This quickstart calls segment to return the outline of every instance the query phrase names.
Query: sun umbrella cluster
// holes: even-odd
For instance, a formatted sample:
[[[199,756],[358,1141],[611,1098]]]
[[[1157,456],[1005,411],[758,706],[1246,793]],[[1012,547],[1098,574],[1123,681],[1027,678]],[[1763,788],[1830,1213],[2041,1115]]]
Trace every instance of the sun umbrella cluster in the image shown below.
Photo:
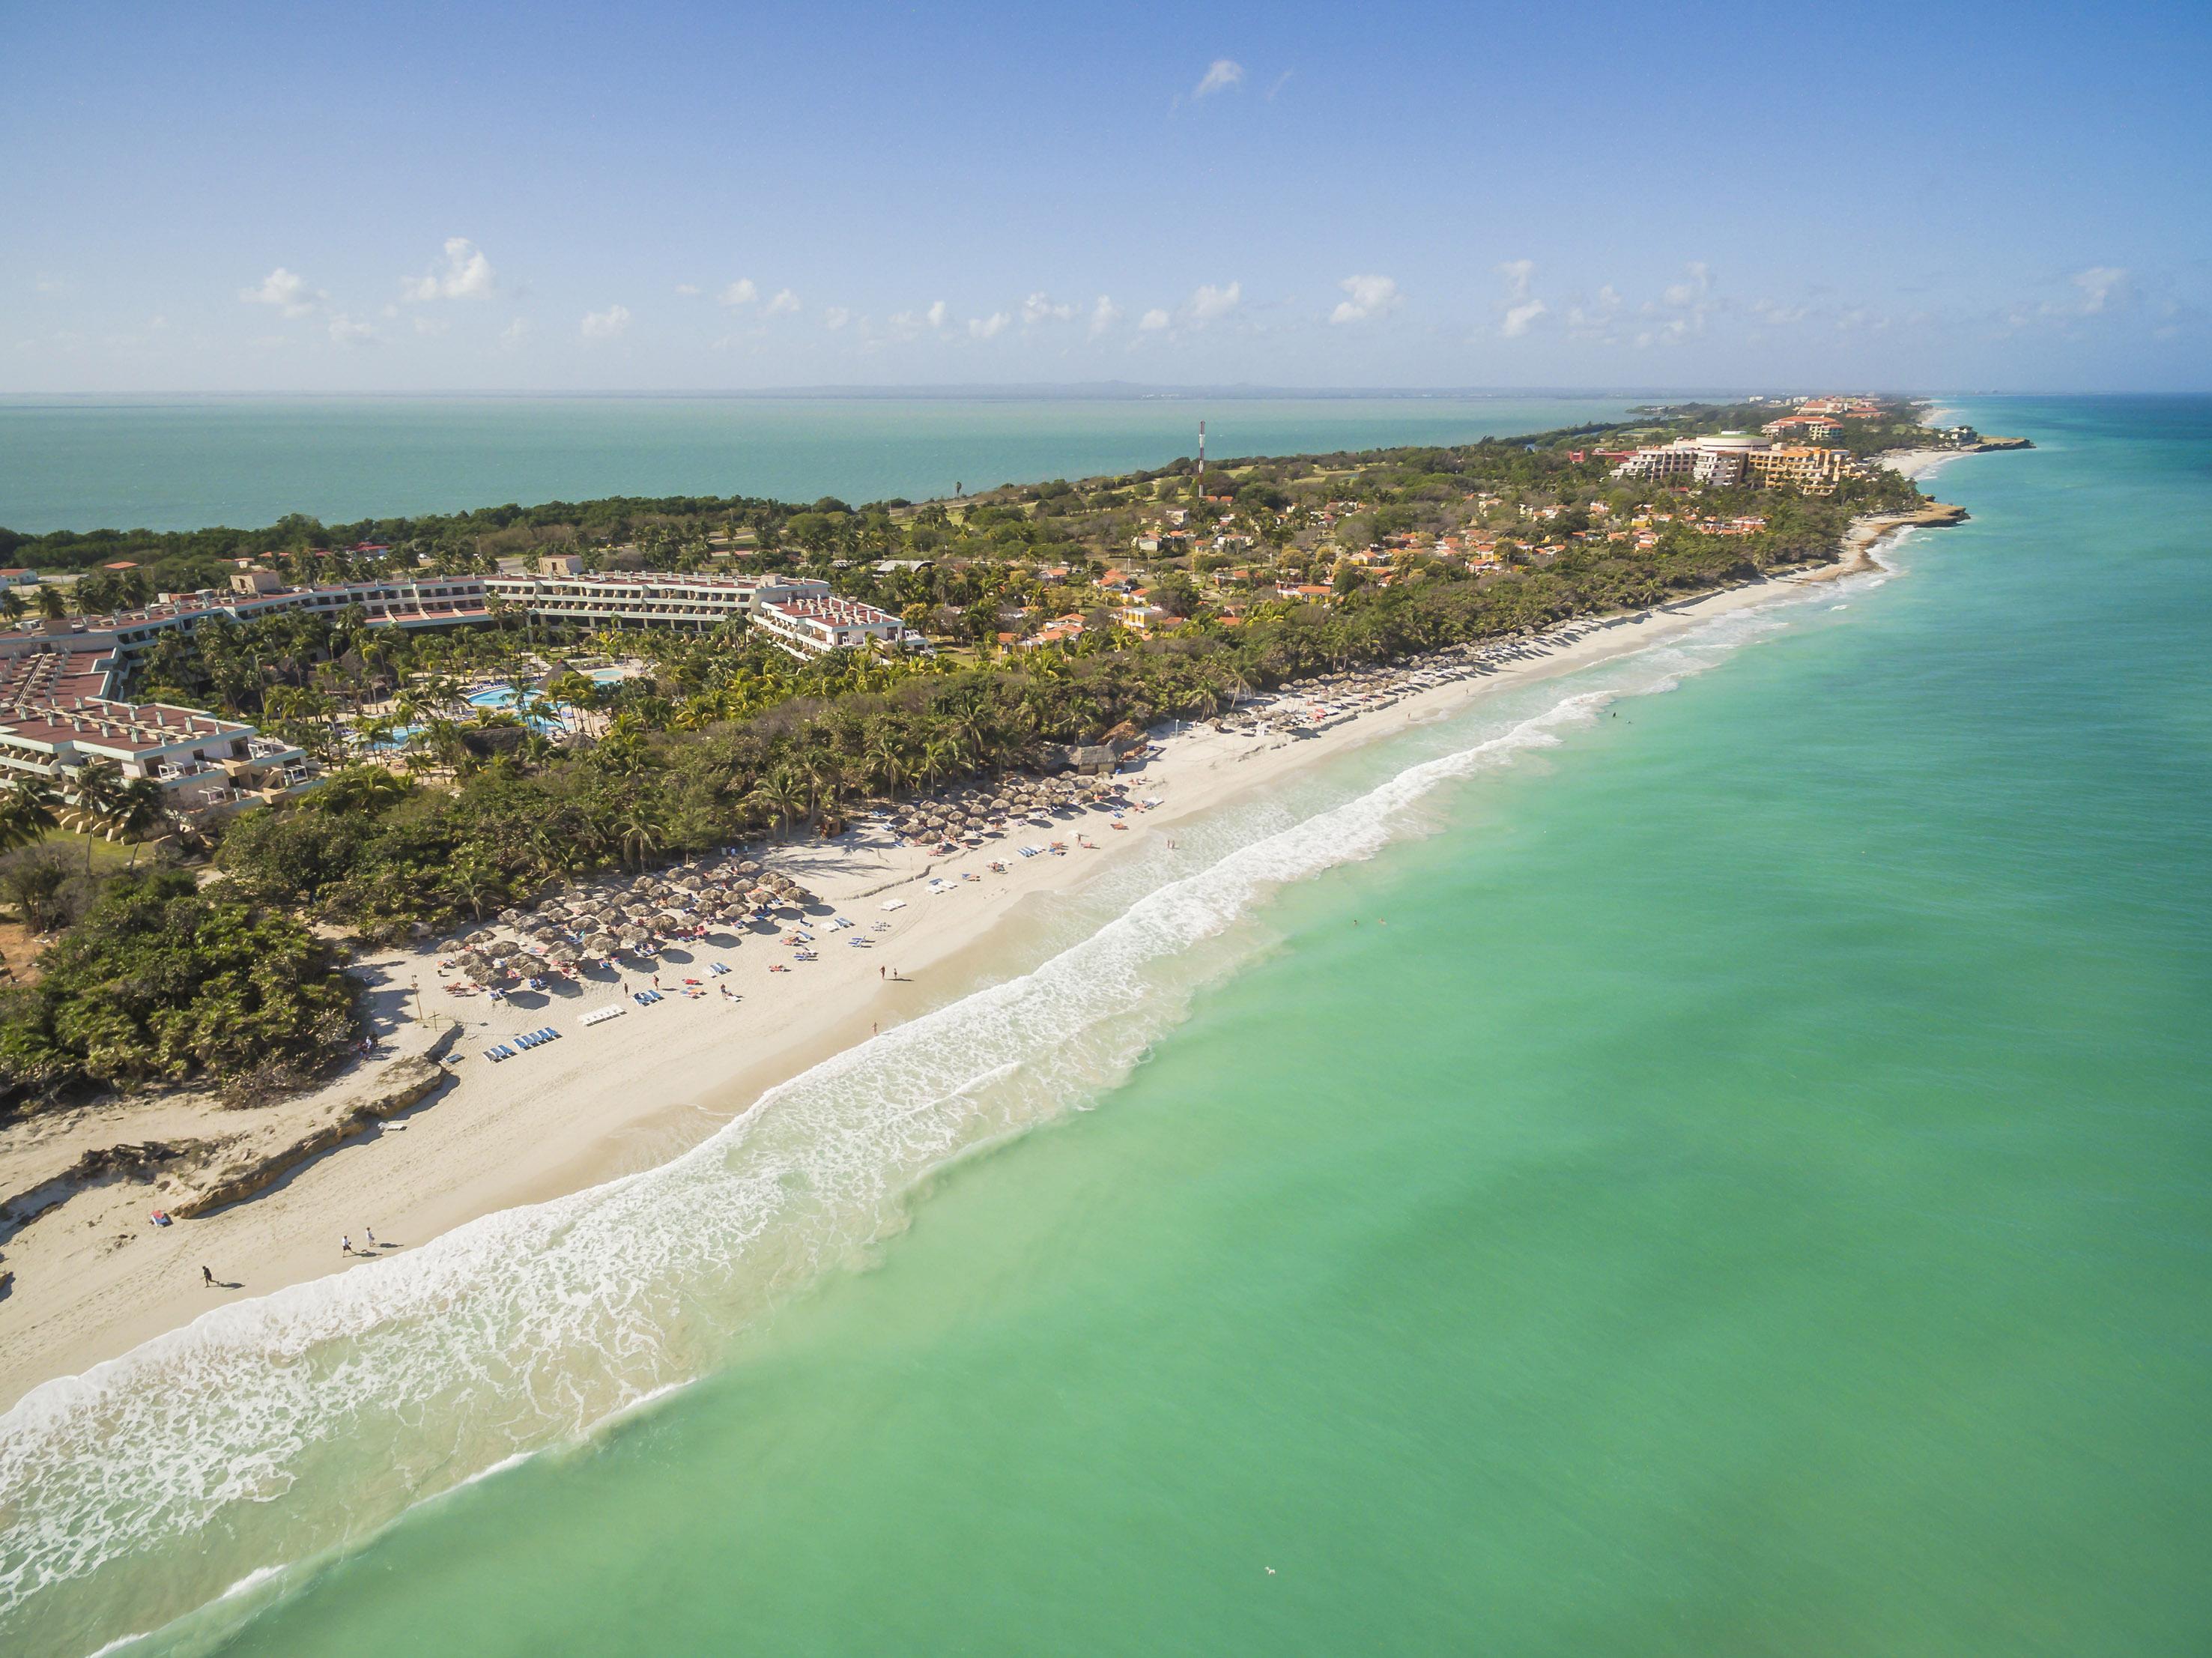
[[[1095,780],[1009,776],[991,783],[945,791],[898,806],[890,817],[896,832],[914,840],[973,838],[1003,831],[1018,820],[1049,824],[1054,814],[1079,809],[1114,801],[1121,785]]]
[[[700,860],[606,887],[568,889],[532,905],[511,907],[498,912],[499,929],[480,928],[465,936],[447,964],[479,984],[492,985],[552,970],[567,973],[582,964],[653,949],[665,941],[699,938],[719,929],[769,917],[780,910],[799,913],[821,903],[818,896],[781,873],[764,870],[756,861],[730,856],[718,860]]]

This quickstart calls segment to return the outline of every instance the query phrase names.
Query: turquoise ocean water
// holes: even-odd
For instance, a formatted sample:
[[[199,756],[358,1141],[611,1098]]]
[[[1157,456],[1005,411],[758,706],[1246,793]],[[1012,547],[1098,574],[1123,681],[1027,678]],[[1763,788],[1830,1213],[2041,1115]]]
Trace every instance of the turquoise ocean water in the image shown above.
[[[2042,447],[1954,461],[1939,482],[1974,521],[1899,545],[1894,566],[1395,736],[1177,836],[1179,847],[1031,920],[1019,977],[960,998],[799,1082],[679,1163],[204,1322],[83,1389],[38,1395],[0,1421],[0,1649],[78,1655],[137,1631],[159,1654],[1432,1651],[1548,1654],[2197,1654],[2212,1645],[2212,1088],[2211,400],[1970,404],[1966,417]]]
[[[851,501],[950,496],[954,491],[1154,466],[1195,452],[1198,421],[1208,421],[1208,454],[1218,457],[1458,442],[1618,418],[1626,405],[1597,399],[1419,398],[1297,399],[932,400],[667,397],[217,398],[48,398],[0,397],[0,527],[29,533],[59,528],[258,527],[297,511],[330,521],[617,495],[753,495],[807,502],[831,493]]]

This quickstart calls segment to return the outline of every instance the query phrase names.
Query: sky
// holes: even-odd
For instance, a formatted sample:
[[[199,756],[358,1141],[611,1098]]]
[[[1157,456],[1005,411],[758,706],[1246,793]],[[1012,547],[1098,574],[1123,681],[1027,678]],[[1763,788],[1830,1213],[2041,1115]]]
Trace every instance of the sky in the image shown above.
[[[1184,385],[1362,387],[2200,390],[2212,388],[2212,5],[1923,4],[1909,7],[1388,5],[626,4],[0,3],[0,393],[732,390],[817,386]]]

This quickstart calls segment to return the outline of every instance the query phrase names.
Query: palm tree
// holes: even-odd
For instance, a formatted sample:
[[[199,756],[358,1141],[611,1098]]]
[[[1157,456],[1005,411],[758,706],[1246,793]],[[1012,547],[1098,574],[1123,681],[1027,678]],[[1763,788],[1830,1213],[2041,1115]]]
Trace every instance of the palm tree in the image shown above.
[[[92,842],[94,831],[109,822],[119,808],[125,785],[120,765],[112,759],[97,759],[86,762],[71,780],[72,803],[64,820],[86,835],[86,869],[88,876],[92,869]]]
[[[805,808],[808,798],[804,786],[787,767],[779,766],[758,780],[746,797],[746,805],[764,812],[777,821],[779,838],[787,832],[790,820]]]
[[[36,844],[57,825],[56,798],[52,784],[41,777],[19,776],[0,797],[0,850]]]
[[[27,607],[20,594],[10,587],[0,592],[0,618],[11,626],[21,619],[26,613]]]
[[[122,838],[135,841],[166,820],[166,792],[157,780],[141,777],[126,782],[119,791],[107,819],[111,838],[119,834]],[[134,844],[130,863],[134,865],[140,848]]]
[[[60,588],[53,583],[45,583],[38,590],[35,604],[41,619],[49,622],[58,622],[67,615],[67,601]]]

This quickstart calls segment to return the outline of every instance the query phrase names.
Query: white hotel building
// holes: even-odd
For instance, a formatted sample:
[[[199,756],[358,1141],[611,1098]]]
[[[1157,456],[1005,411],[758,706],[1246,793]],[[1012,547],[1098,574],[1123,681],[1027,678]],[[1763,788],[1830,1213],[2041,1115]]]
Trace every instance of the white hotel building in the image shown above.
[[[219,617],[236,623],[299,610],[330,618],[357,607],[371,625],[410,628],[480,624],[500,613],[592,627],[712,629],[734,618],[748,618],[776,646],[801,657],[879,643],[900,649],[928,649],[894,616],[860,602],[834,597],[827,582],[807,577],[584,574],[566,559],[546,559],[537,575],[432,576],[291,588],[269,571],[245,570],[233,578],[231,593],[168,594],[143,611],[0,630],[0,781],[13,772],[52,779],[66,792],[69,779],[91,759],[114,759],[127,777],[160,780],[173,808],[185,813],[269,797],[312,780],[314,769],[301,751],[240,724],[186,708],[125,702],[114,695],[131,657],[167,631],[189,631]]]
[[[754,613],[752,623],[771,643],[800,657],[822,655],[838,649],[866,649],[877,643],[895,649],[927,650],[927,641],[908,629],[898,617],[860,601],[829,596],[815,596],[764,603]]]

